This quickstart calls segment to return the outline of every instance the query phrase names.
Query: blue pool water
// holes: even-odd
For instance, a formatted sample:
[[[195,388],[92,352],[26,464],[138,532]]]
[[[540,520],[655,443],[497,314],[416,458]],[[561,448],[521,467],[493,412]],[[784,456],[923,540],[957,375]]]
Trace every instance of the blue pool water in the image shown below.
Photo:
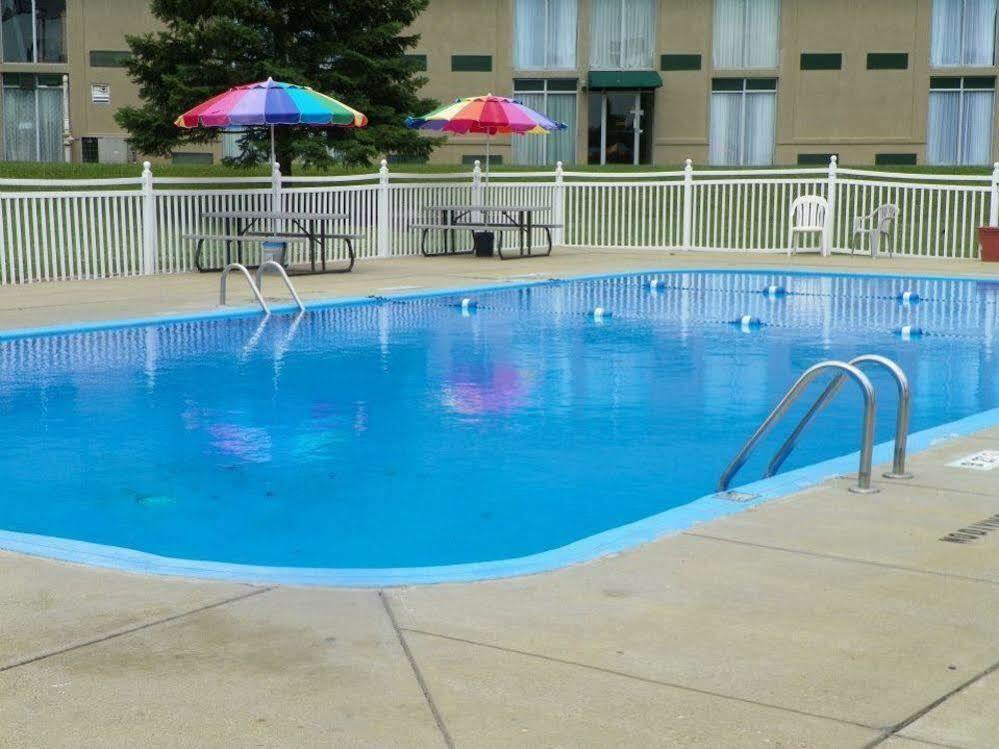
[[[409,298],[324,308],[306,314],[210,319],[0,341],[0,530],[83,541],[187,560],[304,568],[383,568],[452,565],[542,553],[709,495],[729,459],[802,370],[821,359],[877,352],[896,359],[912,378],[914,432],[999,406],[995,344],[999,285],[984,282],[753,273],[689,272],[634,275],[473,293],[478,308],[462,313],[459,296]],[[784,468],[802,466],[857,450],[860,399],[846,388]],[[890,440],[894,417],[894,388],[881,372],[871,371],[881,393],[877,439]],[[736,484],[759,478],[767,456],[761,455],[741,472]],[[905,323],[925,329],[924,337],[906,341],[894,333]],[[748,313],[765,324],[749,333],[730,323]],[[773,283],[787,288],[788,296],[770,300],[760,291]],[[905,289],[918,293],[921,302],[905,307],[896,298]],[[599,322],[587,313],[597,305],[613,314]],[[666,288],[649,291],[654,277]],[[780,432],[762,453],[779,445]]]

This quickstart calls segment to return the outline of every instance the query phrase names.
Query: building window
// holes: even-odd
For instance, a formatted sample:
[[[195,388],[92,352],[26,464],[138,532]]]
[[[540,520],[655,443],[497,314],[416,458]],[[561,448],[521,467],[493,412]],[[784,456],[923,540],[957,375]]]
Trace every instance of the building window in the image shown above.
[[[713,34],[713,59],[715,69],[771,69],[778,67],[778,46],[780,22],[780,0],[715,0]]]
[[[452,63],[451,68],[453,72],[492,72],[492,57],[489,55],[452,55],[451,59]]]
[[[516,0],[514,20],[514,68],[524,70],[571,70],[576,68],[577,14],[577,0]]]
[[[64,124],[62,76],[49,74],[5,73],[2,77],[2,109],[4,157],[8,161],[36,161],[55,162],[64,160],[63,131]]]
[[[987,165],[991,160],[993,110],[995,77],[933,77],[930,82],[926,162],[933,165]]]
[[[0,23],[2,30],[2,58],[4,62],[65,62],[65,0],[1,0]]]
[[[568,128],[545,135],[532,135],[516,136],[512,137],[513,163],[527,165],[550,165],[561,161],[566,164],[575,162],[575,153],[577,110],[577,79],[514,79],[514,97],[528,107],[546,115],[551,119],[565,123]]]
[[[867,70],[904,70],[908,69],[908,53],[867,53]]]
[[[712,165],[772,165],[775,137],[776,99],[776,78],[748,79],[717,78],[712,81],[710,134],[709,139],[709,160]]]
[[[992,66],[995,56],[996,0],[933,0],[930,60],[932,66],[940,67],[955,66]]]
[[[656,16],[656,4],[654,0],[592,0],[591,11],[591,53],[590,68],[598,70],[653,69]]]
[[[800,56],[800,70],[842,70],[842,53],[802,53]]]
[[[116,50],[93,50],[89,52],[90,67],[113,68],[125,68],[131,57],[130,51]]]

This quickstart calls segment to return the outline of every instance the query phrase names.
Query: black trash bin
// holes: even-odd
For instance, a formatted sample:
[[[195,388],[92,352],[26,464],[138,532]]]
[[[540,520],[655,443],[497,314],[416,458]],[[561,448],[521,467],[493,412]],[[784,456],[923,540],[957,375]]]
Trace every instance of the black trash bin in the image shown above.
[[[473,232],[473,246],[476,257],[491,257],[494,255],[495,235],[493,232],[483,231],[478,232]]]

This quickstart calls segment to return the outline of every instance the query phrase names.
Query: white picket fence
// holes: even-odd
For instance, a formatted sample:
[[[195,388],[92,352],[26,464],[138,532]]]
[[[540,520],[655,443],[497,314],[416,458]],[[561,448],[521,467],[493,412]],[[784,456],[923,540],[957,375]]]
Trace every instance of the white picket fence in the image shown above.
[[[900,209],[891,244],[900,255],[949,258],[977,258],[976,229],[999,221],[999,164],[990,176],[892,173],[839,168],[833,159],[828,168],[695,171],[689,160],[683,170],[617,173],[564,171],[494,172],[487,186],[478,165],[469,173],[428,174],[391,172],[385,163],[377,173],[349,176],[283,177],[276,167],[270,177],[224,178],[155,177],[147,162],[140,177],[84,180],[34,180],[0,179],[0,285],[67,279],[86,279],[193,270],[196,244],[188,234],[221,232],[221,225],[204,217],[210,211],[288,211],[347,215],[331,228],[362,236],[355,246],[359,257],[387,257],[419,254],[421,235],[411,224],[428,219],[434,206],[446,205],[531,205],[546,208],[553,223],[564,226],[554,234],[558,245],[603,248],[712,250],[743,252],[783,252],[787,248],[790,203],[805,194],[823,195],[831,205],[824,248],[833,252],[851,251],[853,218],[890,202]],[[207,260],[217,266],[224,250],[222,243],[206,243]],[[304,260],[305,248],[297,248],[293,261]],[[430,248],[443,239],[431,236]],[[537,229],[536,242],[545,238]]]

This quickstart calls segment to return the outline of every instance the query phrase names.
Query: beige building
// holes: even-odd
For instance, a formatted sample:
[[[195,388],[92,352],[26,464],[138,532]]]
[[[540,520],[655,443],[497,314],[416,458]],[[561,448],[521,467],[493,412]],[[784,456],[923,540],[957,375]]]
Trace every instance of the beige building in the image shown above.
[[[566,131],[550,137],[497,138],[492,151],[505,163],[531,164],[576,163],[678,164],[688,157],[703,165],[825,164],[832,153],[849,164],[987,164],[995,160],[996,0],[528,0],[433,0],[414,28],[422,37],[413,59],[430,79],[424,93],[440,100],[481,93],[511,94],[569,125]],[[154,29],[154,22],[143,0],[2,0],[2,79],[3,157],[9,160],[64,160],[63,129],[68,118],[72,160],[117,161],[131,157],[112,115],[117,107],[136,102],[136,92],[121,66],[126,35]],[[482,157],[486,145],[482,137],[454,137],[432,160],[453,163]],[[195,147],[175,157],[179,161],[219,160],[222,148]]]

